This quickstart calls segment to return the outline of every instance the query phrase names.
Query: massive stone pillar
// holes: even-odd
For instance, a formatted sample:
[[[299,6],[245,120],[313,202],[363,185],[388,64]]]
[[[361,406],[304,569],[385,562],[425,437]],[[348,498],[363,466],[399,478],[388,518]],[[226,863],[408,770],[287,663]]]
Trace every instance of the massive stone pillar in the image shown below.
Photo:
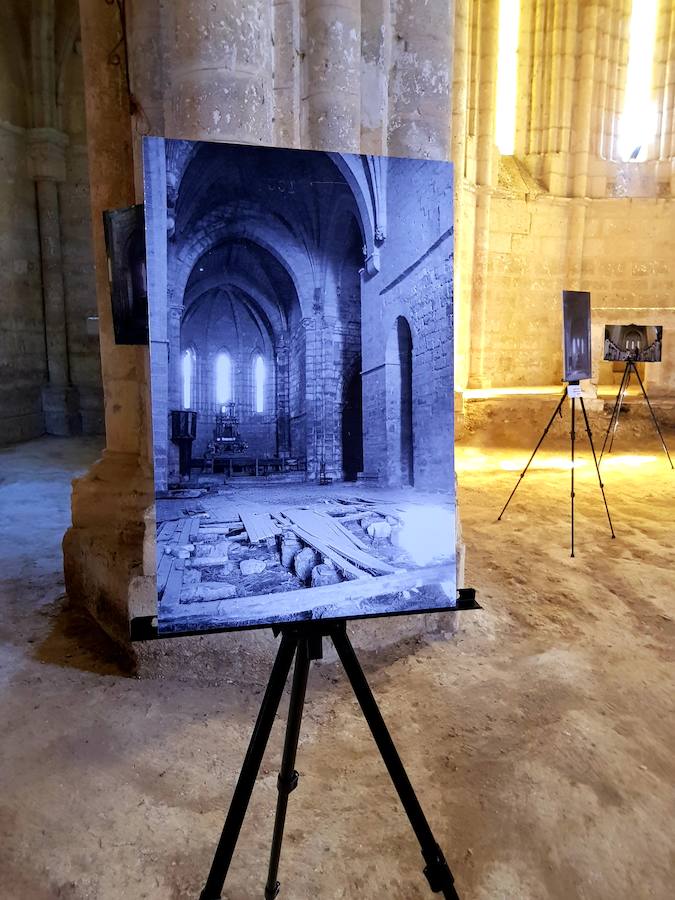
[[[452,5],[445,0],[428,0],[422,16],[414,0],[397,0],[395,7],[397,50],[390,70],[390,4],[384,0],[344,0],[339,4],[322,0],[207,0],[127,0],[125,44],[117,4],[80,0],[87,102],[87,118],[103,372],[106,406],[107,447],[102,460],[74,486],[73,525],[64,542],[68,591],[90,607],[99,621],[118,639],[125,640],[129,616],[152,612],[154,584],[149,376],[147,349],[114,346],[101,221],[102,209],[128,205],[141,199],[140,139],[145,133],[177,138],[220,140],[359,152],[362,134],[368,136],[369,150],[448,159],[450,143],[450,74],[452,66]],[[369,125],[362,120],[362,97],[371,95],[363,79],[363,54],[373,63],[378,99]],[[130,85],[125,80],[125,65],[114,65],[110,53],[114,47],[129,63]],[[308,425],[308,443],[320,442],[320,431],[316,422]],[[322,352],[319,339],[309,336],[308,354]],[[176,312],[183,304],[182,296],[167,299]],[[368,19],[365,45],[362,17]]]
[[[59,211],[58,184],[64,182],[66,177],[65,154],[68,139],[66,135],[51,127],[32,129],[28,135],[28,158],[30,175],[35,181],[40,240],[41,273],[45,321],[45,341],[47,353],[48,383],[43,387],[42,398],[46,433],[65,436],[79,433],[81,429],[78,392],[71,383],[69,367],[67,325]]]
[[[106,447],[103,456],[84,477],[75,481],[72,499],[72,525],[64,539],[64,563],[68,595],[86,605],[102,625],[119,641],[128,640],[128,618],[141,598],[134,577],[140,573],[144,531],[144,512],[152,501],[152,480],[148,460],[148,427],[144,348],[115,345],[114,339],[102,219],[103,210],[131,205],[135,201],[129,104],[123,66],[111,64],[110,53],[122,37],[117,7],[93,0],[82,0],[80,7],[86,86],[86,103],[91,201],[102,370],[105,401]]]

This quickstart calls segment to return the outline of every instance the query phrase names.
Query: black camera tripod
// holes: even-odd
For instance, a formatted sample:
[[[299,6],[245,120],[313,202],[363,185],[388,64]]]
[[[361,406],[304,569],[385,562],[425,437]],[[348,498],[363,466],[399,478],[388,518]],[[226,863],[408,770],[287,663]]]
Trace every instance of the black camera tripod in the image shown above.
[[[601,463],[611,431],[611,438],[607,452],[611,453],[618,426],[622,406],[630,383],[631,376],[634,372],[647,405],[671,469],[675,468],[653,409],[636,365],[635,361],[629,358],[626,363],[623,375],[599,458],[599,463]]]
[[[608,520],[612,539],[615,535],[600,474],[599,465],[594,446],[589,422],[582,395],[577,396],[579,382],[571,380],[565,388],[562,395],[529,460],[498,517],[497,521],[501,520],[503,515],[547,434],[557,415],[562,418],[562,409],[570,386],[576,387],[577,391],[569,392],[571,404],[571,427],[570,431],[571,455],[571,557],[575,557],[574,548],[575,530],[574,532],[575,496],[575,403],[578,398],[584,418],[585,427],[592,453],[600,489]]]
[[[199,900],[221,900],[223,888],[257,775],[294,657],[295,663],[281,767],[277,782],[278,796],[267,880],[264,892],[265,900],[273,900],[279,893],[280,885],[277,879],[289,794],[297,787],[299,775],[294,769],[306,691],[310,662],[321,658],[323,638],[330,637],[419,843],[425,864],[424,872],[431,890],[449,900],[459,900],[451,871],[440,847],[436,841],[395,747],[347,634],[346,620],[300,622],[282,626],[275,633],[281,632],[281,641],[249,745],[205,886]],[[459,589],[458,605],[447,609],[479,609],[473,588]]]

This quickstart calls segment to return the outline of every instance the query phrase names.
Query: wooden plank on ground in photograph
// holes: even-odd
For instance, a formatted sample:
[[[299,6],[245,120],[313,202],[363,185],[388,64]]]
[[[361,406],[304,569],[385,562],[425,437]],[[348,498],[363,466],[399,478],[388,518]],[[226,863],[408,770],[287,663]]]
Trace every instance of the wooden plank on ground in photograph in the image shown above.
[[[347,522],[358,521],[371,513],[371,511],[359,510],[352,512],[329,512],[329,515],[341,523]]]
[[[242,523],[238,523],[237,525],[223,525],[217,524],[215,525],[210,523],[206,525],[202,524],[200,531],[204,534],[227,536],[234,535],[244,531],[244,527]]]
[[[189,518],[182,521],[180,533],[176,533],[177,542],[182,545],[189,543],[190,535],[195,520]]]
[[[160,595],[165,589],[168,578],[174,562],[175,558],[166,553],[163,553],[157,567],[157,591]]]
[[[268,512],[253,512],[242,509],[240,515],[246,531],[252,544],[258,543],[274,536],[279,533],[279,529]]]
[[[289,510],[289,517],[310,532],[316,532],[320,536],[331,537],[333,542],[338,541],[341,545],[345,540],[367,553],[369,549],[360,539],[345,528],[336,520],[322,512],[302,509]]]
[[[157,529],[157,540],[167,541],[174,535],[175,531],[181,520],[179,518],[174,520],[166,521],[160,524]]]
[[[178,606],[182,590],[184,565],[184,560],[172,559],[172,564],[166,582],[163,595],[161,599],[162,605],[167,608]]]
[[[312,547],[322,555],[333,562],[335,566],[349,578],[355,579],[368,578],[372,577],[371,573],[354,565],[331,547],[315,535],[308,532],[299,526],[288,520],[283,521],[284,528],[292,531],[305,543]]]
[[[337,529],[335,521],[312,511],[291,509],[285,511],[285,515],[292,522],[353,563],[374,574],[389,574],[396,571],[392,566],[369,553],[365,550],[361,550],[351,534],[345,529]]]

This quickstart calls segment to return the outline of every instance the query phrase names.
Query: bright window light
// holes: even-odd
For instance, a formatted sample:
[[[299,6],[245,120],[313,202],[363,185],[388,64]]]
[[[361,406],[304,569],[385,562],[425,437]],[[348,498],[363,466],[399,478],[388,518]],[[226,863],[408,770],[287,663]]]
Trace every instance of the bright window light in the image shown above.
[[[265,365],[262,356],[257,355],[255,359],[253,368],[254,384],[254,404],[256,413],[262,413],[264,410],[264,393],[265,371]]]
[[[182,403],[183,409],[190,409],[192,405],[192,401],[194,377],[194,365],[195,359],[193,351],[187,349],[183,352],[181,361],[182,379]]]
[[[216,403],[219,406],[232,402],[233,397],[232,384],[232,363],[230,355],[226,352],[221,352],[216,356],[215,377]]]
[[[500,0],[496,103],[496,113],[495,130],[497,147],[502,155],[512,155],[515,149],[517,78],[520,6],[520,0]]]
[[[618,149],[620,158],[625,161],[630,159],[639,160],[645,159],[649,143],[655,134],[656,126],[656,105],[652,96],[652,78],[657,16],[658,0],[633,0],[629,37],[629,50],[624,107],[619,126]]]

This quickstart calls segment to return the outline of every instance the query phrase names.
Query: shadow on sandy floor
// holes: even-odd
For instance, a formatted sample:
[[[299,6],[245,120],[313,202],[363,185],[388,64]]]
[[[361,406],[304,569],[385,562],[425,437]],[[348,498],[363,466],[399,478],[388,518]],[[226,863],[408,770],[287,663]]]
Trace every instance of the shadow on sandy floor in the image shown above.
[[[106,675],[119,675],[129,677],[134,675],[134,664],[132,658],[128,655],[104,633],[88,614],[71,603],[66,596],[62,595],[51,604],[43,608],[42,613],[50,619],[50,630],[47,636],[35,644],[33,658],[41,662]]]

